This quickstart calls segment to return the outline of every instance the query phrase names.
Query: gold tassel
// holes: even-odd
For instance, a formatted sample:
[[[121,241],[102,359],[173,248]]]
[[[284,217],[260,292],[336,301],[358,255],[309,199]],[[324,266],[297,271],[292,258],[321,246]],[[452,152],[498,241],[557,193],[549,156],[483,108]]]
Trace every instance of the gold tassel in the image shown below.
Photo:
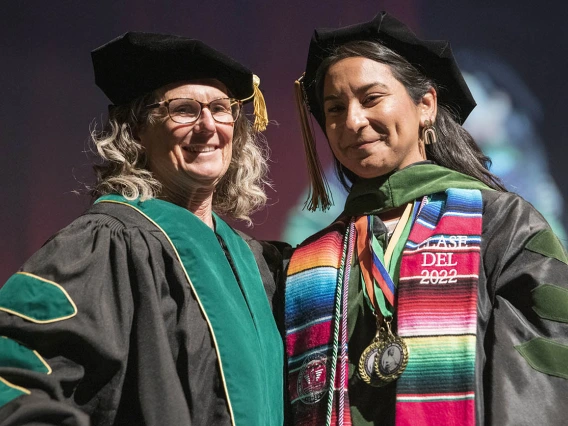
[[[255,130],[261,132],[265,130],[267,126],[268,122],[268,118],[266,105],[265,100],[261,91],[259,87],[260,85],[260,79],[258,76],[253,74],[253,80],[254,112],[255,118],[253,126]]]
[[[302,89],[302,83],[303,75],[299,79],[295,81],[295,99],[300,118],[302,133],[307,164],[311,185],[307,200],[303,206],[311,211],[315,211],[319,206],[324,211],[328,210],[332,204],[331,196],[328,183],[322,170],[321,163],[317,154],[317,148],[315,143],[315,139]]]

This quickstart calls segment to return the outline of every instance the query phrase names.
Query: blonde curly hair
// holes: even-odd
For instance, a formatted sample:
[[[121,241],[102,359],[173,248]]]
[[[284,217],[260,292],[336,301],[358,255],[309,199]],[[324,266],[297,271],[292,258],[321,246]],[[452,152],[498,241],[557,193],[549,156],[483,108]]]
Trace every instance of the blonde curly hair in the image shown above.
[[[118,193],[130,200],[139,198],[143,201],[152,198],[159,198],[162,188],[161,184],[147,168],[147,159],[143,148],[134,137],[137,131],[167,118],[164,111],[150,110],[145,107],[159,100],[155,92],[137,99],[126,105],[116,106],[110,109],[107,123],[100,132],[95,125],[91,131],[91,138],[100,161],[93,166],[96,176],[96,182],[90,193],[95,197],[111,193]],[[234,125],[231,161],[227,171],[218,184],[213,195],[212,207],[216,213],[247,222],[249,226],[253,224],[249,215],[265,206],[267,199],[264,188],[271,185],[267,177],[268,167],[268,150],[265,137],[254,129],[242,111]]]

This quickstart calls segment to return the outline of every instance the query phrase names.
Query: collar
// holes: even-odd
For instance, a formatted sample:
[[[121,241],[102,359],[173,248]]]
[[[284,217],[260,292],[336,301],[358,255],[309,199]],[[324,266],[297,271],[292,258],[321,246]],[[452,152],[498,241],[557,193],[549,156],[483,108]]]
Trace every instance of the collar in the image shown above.
[[[444,191],[449,188],[486,190],[491,188],[474,178],[447,168],[439,166],[431,162],[419,162],[389,174],[369,179],[361,179],[354,184],[347,198],[344,211],[346,215],[352,216],[372,214],[377,214],[400,206],[423,196]]]

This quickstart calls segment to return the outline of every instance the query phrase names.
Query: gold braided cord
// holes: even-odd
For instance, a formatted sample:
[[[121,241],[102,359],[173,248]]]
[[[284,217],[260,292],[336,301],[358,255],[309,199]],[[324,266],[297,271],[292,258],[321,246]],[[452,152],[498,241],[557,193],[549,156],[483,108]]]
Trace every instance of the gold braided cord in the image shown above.
[[[303,206],[311,211],[315,211],[319,207],[324,211],[328,210],[332,204],[330,197],[330,192],[329,185],[322,170],[321,163],[317,154],[317,149],[313,129],[310,121],[303,94],[301,78],[295,81],[295,99],[300,118],[301,128],[303,139],[308,171],[311,185],[307,200]]]

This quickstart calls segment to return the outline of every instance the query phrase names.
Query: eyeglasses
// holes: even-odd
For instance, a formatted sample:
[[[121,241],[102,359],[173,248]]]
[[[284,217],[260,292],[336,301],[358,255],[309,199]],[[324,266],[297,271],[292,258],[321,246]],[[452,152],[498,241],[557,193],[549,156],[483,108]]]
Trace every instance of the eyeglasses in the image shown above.
[[[239,115],[241,107],[241,101],[233,98],[224,98],[216,99],[208,103],[204,103],[190,98],[175,98],[148,105],[147,108],[157,108],[163,106],[167,108],[169,116],[174,122],[181,124],[190,124],[196,122],[201,115],[203,108],[207,107],[215,121],[221,123],[231,123],[235,122]]]

